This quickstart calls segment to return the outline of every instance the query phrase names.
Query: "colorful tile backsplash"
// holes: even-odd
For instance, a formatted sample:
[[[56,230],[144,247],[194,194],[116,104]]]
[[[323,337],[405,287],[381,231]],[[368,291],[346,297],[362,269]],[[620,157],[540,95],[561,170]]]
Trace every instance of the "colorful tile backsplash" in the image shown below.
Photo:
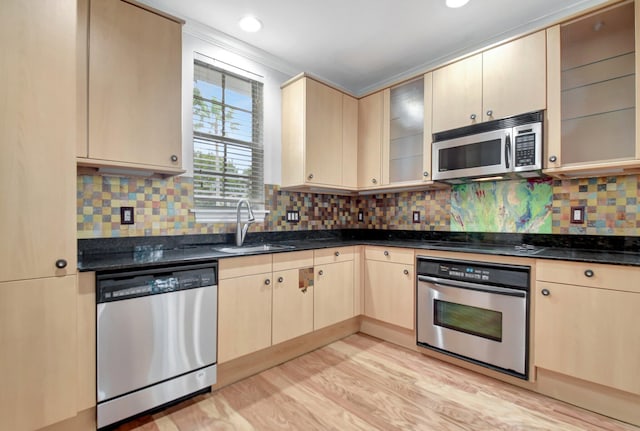
[[[450,231],[551,233],[640,236],[639,176],[628,176],[565,180],[492,182],[457,185],[449,189],[354,196],[344,196],[285,191],[274,185],[265,185],[265,207],[269,212],[263,223],[250,226],[253,232],[266,231],[340,229],[345,228]],[[80,174],[77,178],[77,229],[79,238],[170,235],[209,233],[229,233],[234,231],[235,223],[196,223],[193,208],[193,179],[188,177],[157,178],[126,178]],[[571,206],[584,206],[586,210],[585,224],[581,225],[571,224],[569,218]],[[120,225],[120,206],[134,207],[134,225]],[[286,210],[297,210],[301,214],[299,223],[287,223]],[[414,212],[418,212],[419,223],[413,223]],[[364,221],[357,221],[360,210]]]

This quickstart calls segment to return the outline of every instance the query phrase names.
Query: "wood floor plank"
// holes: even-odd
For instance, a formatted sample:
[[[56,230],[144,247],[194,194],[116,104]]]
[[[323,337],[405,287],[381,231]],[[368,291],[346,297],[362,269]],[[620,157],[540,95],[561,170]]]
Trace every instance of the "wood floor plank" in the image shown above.
[[[543,431],[551,430],[574,431],[595,430],[618,431],[640,431],[640,428],[611,419],[526,390],[393,345],[362,334],[356,334],[212,393],[199,396],[157,414],[137,419],[121,427],[117,431],[174,431],[335,430],[340,431],[391,430],[460,431],[504,430]]]

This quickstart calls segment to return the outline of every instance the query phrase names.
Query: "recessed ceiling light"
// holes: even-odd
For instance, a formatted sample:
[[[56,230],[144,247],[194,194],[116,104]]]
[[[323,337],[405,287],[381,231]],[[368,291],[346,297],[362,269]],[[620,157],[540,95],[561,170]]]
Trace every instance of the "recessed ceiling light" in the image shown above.
[[[446,0],[446,5],[451,8],[458,8],[463,6],[468,3],[469,0]]]
[[[241,29],[247,32],[255,32],[259,31],[262,27],[262,22],[254,16],[245,16],[239,21],[239,25]]]

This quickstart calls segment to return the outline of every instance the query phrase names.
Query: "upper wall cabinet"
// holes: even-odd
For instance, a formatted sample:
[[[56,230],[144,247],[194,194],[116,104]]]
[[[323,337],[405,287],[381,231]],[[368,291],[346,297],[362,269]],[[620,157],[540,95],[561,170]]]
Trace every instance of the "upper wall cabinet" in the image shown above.
[[[88,93],[87,136],[86,146],[79,145],[78,164],[93,166],[112,166],[150,171],[168,174],[182,173],[181,94],[181,22],[132,2],[118,1],[91,0],[88,15],[88,50],[80,44],[80,52],[88,53],[88,83],[81,79]]]
[[[318,188],[352,190],[356,188],[357,168],[356,163],[358,107],[356,99],[304,75],[300,75],[282,86],[282,188]]]
[[[541,31],[496,47],[433,71],[433,133],[478,123],[544,109],[546,105],[546,49],[545,32]]]
[[[431,184],[431,142],[432,74],[428,73],[422,77],[370,95],[359,100],[358,117],[358,185],[361,190],[402,187]]]
[[[640,167],[640,150],[637,127],[638,119],[636,86],[638,62],[635,52],[637,35],[635,31],[638,9],[632,1],[628,1],[548,29],[548,108],[547,173],[558,177],[573,176],[592,176],[596,174],[616,174],[637,172]]]

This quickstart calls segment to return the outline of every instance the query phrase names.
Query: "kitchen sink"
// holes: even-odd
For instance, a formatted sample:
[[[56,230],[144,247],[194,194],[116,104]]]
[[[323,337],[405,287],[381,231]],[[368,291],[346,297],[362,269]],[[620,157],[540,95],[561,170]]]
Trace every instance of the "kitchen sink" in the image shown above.
[[[236,246],[223,247],[221,248],[216,248],[216,250],[224,253],[237,254],[263,252],[278,251],[294,249],[295,247],[290,245],[272,244],[262,244],[258,245]]]

